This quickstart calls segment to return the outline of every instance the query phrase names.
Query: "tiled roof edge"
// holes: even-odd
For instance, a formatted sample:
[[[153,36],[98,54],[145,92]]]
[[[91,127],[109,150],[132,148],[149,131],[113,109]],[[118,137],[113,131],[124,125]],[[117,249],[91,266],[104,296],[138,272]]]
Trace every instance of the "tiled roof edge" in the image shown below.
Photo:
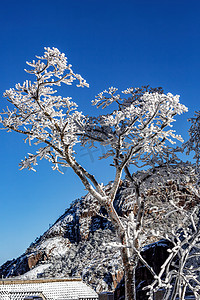
[[[4,279],[0,280],[0,285],[18,284],[25,284],[42,283],[60,282],[67,282],[82,281],[82,279],[80,278],[59,278],[43,279],[39,279],[27,280],[23,279],[23,280],[14,278],[16,279]]]

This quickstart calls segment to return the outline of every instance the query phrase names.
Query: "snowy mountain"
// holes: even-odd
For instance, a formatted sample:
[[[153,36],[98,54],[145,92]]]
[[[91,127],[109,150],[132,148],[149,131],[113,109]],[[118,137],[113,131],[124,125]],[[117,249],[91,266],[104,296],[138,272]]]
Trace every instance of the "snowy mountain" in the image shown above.
[[[19,276],[27,279],[57,277],[80,276],[98,291],[111,289],[116,286],[121,279],[123,275],[121,264],[120,254],[118,250],[109,249],[105,244],[115,241],[115,233],[107,217],[105,210],[101,207],[99,212],[96,204],[91,203],[91,196],[87,195],[73,202],[70,207],[44,234],[28,247],[24,254],[16,259],[7,262],[0,267],[0,276],[7,277]]]
[[[98,292],[115,289],[123,277],[122,263],[119,248],[112,247],[108,247],[109,243],[116,242],[116,238],[115,231],[111,224],[104,208],[99,206],[97,202],[92,199],[91,195],[87,194],[86,196],[74,201],[61,217],[41,236],[34,241],[20,257],[7,262],[0,267],[0,276],[7,277],[14,277],[18,276],[23,279],[62,277],[80,276],[86,282]],[[143,171],[136,173],[135,180],[140,183],[140,188],[143,193],[147,193],[147,212],[148,210],[148,200],[152,205],[152,201],[160,201],[157,194],[162,196],[161,202],[163,206],[162,213],[165,212],[165,206],[167,202],[166,197],[170,190],[176,188],[178,192],[190,195],[195,178],[194,170],[193,166],[185,163],[183,171],[183,165],[167,168],[159,168],[150,172]],[[115,206],[121,216],[127,215],[131,208],[130,206],[134,203],[135,187],[135,183],[125,180],[121,184],[115,200]],[[170,230],[171,223],[176,221],[175,217],[175,221],[171,219],[165,219],[165,224],[157,224],[157,220],[154,221],[156,227],[167,228]],[[154,216],[152,212],[144,215],[148,217],[147,227],[143,230],[148,232],[149,223]],[[148,238],[144,238],[144,244],[149,244],[157,241]],[[140,272],[141,266],[139,266],[138,277],[143,276],[144,271]],[[150,262],[154,254],[150,249]],[[156,256],[159,261],[159,256],[156,249]],[[109,191],[111,183],[106,186]],[[147,191],[151,191],[148,197]],[[155,189],[157,193],[155,197]]]

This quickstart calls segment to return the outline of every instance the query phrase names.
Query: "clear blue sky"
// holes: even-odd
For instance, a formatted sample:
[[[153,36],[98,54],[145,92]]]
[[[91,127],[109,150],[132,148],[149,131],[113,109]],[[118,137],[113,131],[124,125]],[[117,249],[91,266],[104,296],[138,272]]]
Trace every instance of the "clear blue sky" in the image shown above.
[[[75,89],[68,87],[61,89],[60,93],[64,96],[73,96],[85,114],[92,113],[90,102],[97,93],[110,86],[116,86],[123,90],[128,87],[149,84],[154,87],[162,86],[166,92],[170,92],[181,95],[181,102],[189,107],[189,113],[179,118],[175,125],[176,130],[186,139],[188,127],[187,118],[193,115],[195,110],[199,110],[200,50],[200,1],[164,0],[70,0],[12,1],[1,1],[0,16],[0,40],[1,44],[0,51],[1,80],[0,91],[1,96],[0,107],[1,112],[6,103],[2,96],[4,90],[13,87],[15,83],[22,82],[27,78],[27,74],[23,71],[26,66],[25,61],[34,59],[34,55],[42,55],[44,46],[55,47],[66,54],[75,71],[81,74],[91,84],[89,89]],[[64,211],[69,205],[72,200],[86,193],[79,181],[69,169],[64,175],[52,171],[50,165],[46,162],[42,162],[38,167],[36,173],[18,170],[18,163],[31,149],[23,143],[23,137],[18,135],[1,131],[0,136],[0,248],[0,264],[21,254],[37,236],[41,235]],[[98,162],[95,157],[91,159],[87,152],[82,152],[80,159],[88,165],[90,170],[97,169],[98,177],[100,181],[105,183],[112,179],[112,172],[105,169],[103,164]]]

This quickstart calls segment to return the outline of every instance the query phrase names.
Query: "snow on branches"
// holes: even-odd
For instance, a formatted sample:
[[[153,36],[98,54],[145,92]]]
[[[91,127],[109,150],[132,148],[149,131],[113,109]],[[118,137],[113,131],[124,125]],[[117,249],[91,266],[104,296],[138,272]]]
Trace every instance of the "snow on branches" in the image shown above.
[[[68,64],[65,55],[55,48],[45,48],[45,54],[41,56],[37,62],[26,63],[33,68],[27,72],[36,76],[36,82],[26,81],[22,84],[16,84],[16,87],[8,90],[3,94],[14,107],[13,111],[9,108],[1,114],[1,122],[6,129],[15,131],[26,135],[25,141],[28,141],[30,145],[33,140],[36,145],[42,144],[35,155],[31,154],[20,164],[21,168],[33,169],[33,165],[37,164],[37,158],[44,158],[53,163],[55,169],[59,170],[59,165],[67,166],[66,161],[63,160],[64,154],[64,150],[63,145],[69,145],[69,149],[72,149],[73,145],[77,143],[77,135],[80,131],[84,117],[82,113],[77,111],[77,104],[71,101],[70,97],[63,97],[55,95],[57,91],[52,87],[61,85],[62,82],[70,86],[75,79],[79,81],[78,87],[89,86],[79,74],[75,74],[72,69],[70,64]]]
[[[116,95],[117,89],[112,87],[108,91],[106,90],[99,94],[92,103],[98,107],[105,108],[113,103],[117,104],[118,108],[110,113],[105,115],[101,115],[97,118],[91,117],[85,125],[85,133],[82,138],[82,142],[84,145],[88,142],[92,147],[95,141],[100,143],[105,146],[109,145],[111,148],[105,153],[104,157],[113,156],[115,164],[121,163],[122,166],[128,163],[135,163],[139,160],[141,160],[142,155],[159,152],[163,149],[164,145],[167,140],[171,143],[175,143],[175,140],[183,141],[180,135],[176,135],[174,130],[168,129],[167,131],[166,127],[172,127],[171,123],[175,121],[174,116],[187,111],[187,109],[184,105],[180,104],[178,95],[174,96],[170,93],[166,95],[158,89],[158,90],[146,88],[146,91],[141,91],[139,95],[138,90],[131,88],[121,92],[128,96],[128,98],[122,98],[118,93]]]
[[[154,274],[154,279],[152,283],[144,288],[143,289],[148,291],[146,295],[149,295],[148,299],[151,300],[155,299],[154,297],[155,293],[159,291],[162,292],[162,299],[165,300],[186,299],[185,297],[189,295],[193,297],[190,299],[199,299],[200,289],[200,280],[199,273],[200,269],[199,265],[200,253],[200,233],[199,222],[195,220],[194,216],[195,214],[199,216],[199,208],[194,208],[192,213],[187,215],[186,225],[179,230],[172,230],[170,238],[168,237],[164,239],[168,240],[172,244],[172,248],[168,250],[169,254],[167,258],[162,265],[158,274]]]
[[[190,138],[189,139],[183,146],[183,148],[187,148],[187,152],[185,153],[189,154],[192,150],[195,153],[194,158],[196,161],[196,167],[198,174],[200,170],[200,165],[199,167],[200,161],[200,111],[199,111],[197,112],[196,112],[194,117],[189,119],[190,123],[191,121],[191,126],[189,130],[189,134]]]
[[[16,87],[8,90],[3,94],[14,107],[13,111],[9,108],[1,114],[0,121],[8,131],[12,130],[26,135],[26,141],[42,144],[42,147],[38,149],[36,154],[31,154],[21,162],[21,169],[27,168],[33,170],[33,165],[37,165],[37,158],[44,158],[53,163],[55,169],[59,170],[59,165],[66,166],[70,163],[66,161],[66,148],[72,156],[75,144],[81,141],[83,146],[87,143],[93,146],[95,142],[99,142],[104,146],[108,146],[107,152],[105,153],[104,157],[112,156],[114,165],[120,165],[122,169],[126,164],[135,163],[143,156],[160,152],[167,140],[173,143],[175,139],[182,141],[181,137],[175,134],[173,130],[165,128],[173,126],[170,124],[175,121],[174,116],[187,111],[187,108],[179,102],[179,96],[174,96],[169,93],[165,95],[161,88],[155,89],[144,87],[141,89],[128,88],[122,93],[128,97],[123,98],[117,93],[117,89],[112,87],[107,91],[100,93],[92,103],[98,107],[105,107],[115,102],[119,108],[108,114],[97,117],[85,117],[82,113],[77,110],[77,104],[73,102],[70,97],[63,97],[56,95],[55,86],[60,86],[62,82],[70,86],[74,80],[79,80],[77,86],[89,86],[86,82],[79,74],[75,74],[65,55],[55,48],[45,48],[44,56],[37,56],[38,60],[26,63],[32,68],[25,71],[36,76],[36,81],[32,82],[27,80],[22,84],[17,84]]]

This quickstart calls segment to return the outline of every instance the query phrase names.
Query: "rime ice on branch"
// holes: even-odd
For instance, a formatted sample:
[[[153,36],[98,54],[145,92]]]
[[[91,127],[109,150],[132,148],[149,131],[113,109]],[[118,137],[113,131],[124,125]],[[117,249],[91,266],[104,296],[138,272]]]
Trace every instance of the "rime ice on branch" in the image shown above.
[[[194,158],[196,161],[196,168],[198,173],[200,173],[200,111],[197,111],[194,117],[189,119],[190,123],[191,121],[191,126],[189,130],[189,134],[190,138],[189,139],[183,146],[183,148],[187,148],[187,152],[186,153],[188,154],[193,151],[195,152]]]
[[[33,68],[25,71],[36,76],[36,82],[26,81],[22,84],[16,84],[16,87],[6,91],[4,95],[14,107],[12,111],[8,108],[2,113],[1,122],[5,128],[24,134],[26,137],[25,142],[28,141],[30,145],[32,141],[37,145],[41,145],[36,154],[29,154],[28,158],[21,162],[21,169],[27,168],[34,170],[33,166],[37,164],[37,158],[44,158],[53,163],[55,169],[59,170],[59,165],[67,165],[65,160],[63,160],[64,153],[63,150],[63,145],[70,145],[69,151],[72,151],[73,146],[77,143],[80,130],[84,121],[84,117],[82,113],[77,111],[77,104],[71,101],[71,97],[63,97],[55,95],[57,91],[54,88],[54,86],[60,86],[62,82],[70,86],[76,79],[78,82],[77,87],[89,86],[86,82],[80,75],[73,72],[72,67],[67,61],[65,55],[55,48],[45,48],[46,51],[42,57],[36,57],[40,60],[26,63]]]

